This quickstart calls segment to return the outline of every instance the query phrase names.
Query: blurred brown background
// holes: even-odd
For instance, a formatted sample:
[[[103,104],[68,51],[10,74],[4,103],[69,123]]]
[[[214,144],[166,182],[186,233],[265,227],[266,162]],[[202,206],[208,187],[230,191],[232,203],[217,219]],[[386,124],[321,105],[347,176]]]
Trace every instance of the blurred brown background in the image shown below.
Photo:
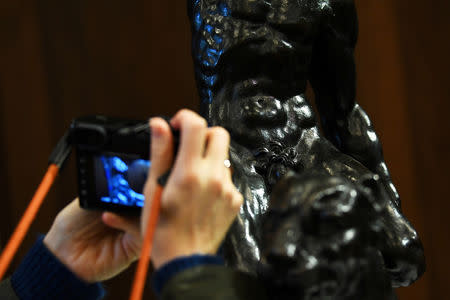
[[[142,118],[158,114],[171,115],[182,107],[197,109],[197,98],[190,55],[190,31],[186,14],[185,1],[105,1],[66,1],[46,0],[22,1],[8,0],[0,2],[0,189],[2,193],[0,211],[0,245],[4,244],[17,222],[45,170],[48,154],[74,117],[92,113]],[[402,198],[404,212],[418,231],[425,246],[427,261],[427,274],[411,287],[399,290],[400,299],[447,299],[450,270],[450,205],[449,196],[450,144],[450,128],[447,115],[450,111],[450,38],[450,2],[443,0],[426,1],[412,0],[364,0],[357,3],[360,21],[360,37],[356,55],[358,72],[358,100],[371,116],[384,147],[385,157]],[[18,263],[39,232],[45,232],[60,209],[76,196],[73,160],[60,177],[38,216],[14,264]],[[106,284],[109,291],[108,299],[126,299],[133,274],[131,270]]]

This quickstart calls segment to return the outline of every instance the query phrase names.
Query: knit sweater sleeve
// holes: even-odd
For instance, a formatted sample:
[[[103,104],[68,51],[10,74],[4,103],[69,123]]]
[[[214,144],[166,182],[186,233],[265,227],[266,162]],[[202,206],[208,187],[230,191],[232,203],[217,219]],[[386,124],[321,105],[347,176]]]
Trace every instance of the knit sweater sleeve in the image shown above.
[[[97,300],[103,298],[104,294],[104,290],[99,283],[91,284],[86,283],[80,279],[74,274],[51,253],[43,243],[43,237],[42,235],[28,253],[18,268],[13,274],[11,278],[11,285],[20,300],[62,299],[67,300],[83,299],[88,300]]]

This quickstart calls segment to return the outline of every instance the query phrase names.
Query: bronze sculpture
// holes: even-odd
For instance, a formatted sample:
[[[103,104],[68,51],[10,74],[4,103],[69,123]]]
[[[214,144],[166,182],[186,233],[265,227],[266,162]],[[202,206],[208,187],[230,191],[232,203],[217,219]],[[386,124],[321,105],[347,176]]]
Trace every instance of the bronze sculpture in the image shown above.
[[[387,199],[372,192],[381,186],[377,185],[378,176],[364,176],[354,183],[345,178],[312,172],[307,174],[290,173],[279,182],[272,194],[269,208],[263,219],[263,240],[262,267],[259,272],[266,281],[268,292],[272,299],[385,299],[396,299],[391,286],[391,282],[383,267],[383,259],[378,250],[383,247],[383,232],[380,217],[386,207]]]
[[[223,126],[230,132],[232,139],[230,157],[234,170],[233,180],[246,199],[239,216],[231,230],[224,246],[224,255],[229,265],[259,276],[264,276],[264,243],[266,222],[283,224],[282,220],[263,221],[264,216],[271,207],[270,194],[290,171],[299,174],[305,178],[316,175],[338,177],[349,186],[361,185],[361,178],[371,178],[370,192],[386,204],[376,213],[382,243],[368,245],[377,249],[382,258],[380,262],[389,275],[393,287],[406,286],[416,280],[424,271],[423,248],[415,230],[401,213],[400,200],[385,164],[380,143],[367,115],[355,100],[355,70],[353,53],[357,38],[357,18],[354,0],[188,0],[189,15],[192,22],[192,46],[196,77],[201,100],[201,111],[210,124]],[[322,131],[305,94],[308,81],[313,88]],[[306,196],[295,200],[301,203],[309,200]],[[279,256],[289,256],[287,252]]]

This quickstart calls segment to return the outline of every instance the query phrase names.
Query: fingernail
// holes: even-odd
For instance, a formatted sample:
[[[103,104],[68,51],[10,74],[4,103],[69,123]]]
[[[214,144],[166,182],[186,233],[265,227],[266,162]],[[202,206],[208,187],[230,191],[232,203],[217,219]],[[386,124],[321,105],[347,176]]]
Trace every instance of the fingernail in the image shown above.
[[[157,138],[161,136],[162,132],[161,133],[161,128],[160,128],[156,125],[155,124],[153,121],[153,119],[150,119],[150,126],[152,138]]]

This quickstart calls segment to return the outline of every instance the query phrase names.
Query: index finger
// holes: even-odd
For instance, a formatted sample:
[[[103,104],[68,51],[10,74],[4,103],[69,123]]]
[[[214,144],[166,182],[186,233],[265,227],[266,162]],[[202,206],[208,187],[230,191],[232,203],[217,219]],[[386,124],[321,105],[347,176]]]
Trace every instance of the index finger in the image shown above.
[[[174,166],[176,169],[176,166],[182,164],[185,166],[189,166],[196,165],[199,160],[203,158],[205,147],[207,131],[207,124],[206,120],[194,112],[187,110],[180,110],[170,122],[173,128],[180,130],[180,143],[177,157]]]
[[[173,137],[168,123],[162,118],[156,117],[157,118],[152,118],[149,122],[151,130],[151,155],[150,159],[151,163],[149,177],[156,178],[160,176],[166,172],[170,168],[173,158]]]

